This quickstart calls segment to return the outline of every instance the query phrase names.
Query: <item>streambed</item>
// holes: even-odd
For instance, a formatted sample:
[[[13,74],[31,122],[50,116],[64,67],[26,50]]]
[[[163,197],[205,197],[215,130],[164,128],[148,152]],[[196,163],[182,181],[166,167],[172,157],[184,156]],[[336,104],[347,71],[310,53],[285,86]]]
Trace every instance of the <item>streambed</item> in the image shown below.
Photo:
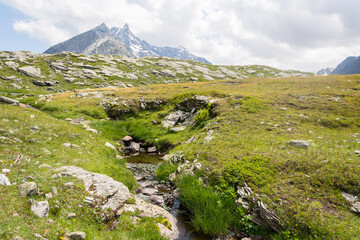
[[[136,156],[130,156],[124,157],[127,163],[127,167],[133,172],[138,183],[141,187],[138,192],[138,196],[149,201],[154,204],[162,206],[172,214],[177,220],[177,226],[179,230],[179,239],[190,240],[205,240],[212,238],[201,233],[197,233],[190,224],[190,220],[185,211],[181,209],[181,203],[177,198],[174,186],[168,183],[159,182],[156,177],[156,169],[158,164],[161,163],[161,155],[150,155],[143,153]]]

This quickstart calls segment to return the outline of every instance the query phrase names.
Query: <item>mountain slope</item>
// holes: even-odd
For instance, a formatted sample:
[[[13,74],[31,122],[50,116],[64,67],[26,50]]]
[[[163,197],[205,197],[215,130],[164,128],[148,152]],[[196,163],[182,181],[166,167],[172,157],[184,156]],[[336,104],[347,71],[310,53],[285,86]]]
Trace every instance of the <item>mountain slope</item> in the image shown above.
[[[344,61],[339,64],[331,74],[334,75],[339,75],[356,74],[360,74],[360,57],[347,57]]]
[[[145,41],[140,39],[133,34],[126,23],[123,28],[112,27],[110,30],[104,23],[86,32],[78,35],[68,40],[53,46],[46,50],[45,53],[52,54],[58,53],[66,51],[90,55],[96,54],[115,55],[119,55],[131,57],[146,57],[148,56],[157,57],[161,56],[188,60],[192,60],[209,64],[211,63],[204,58],[196,56],[183,47],[162,47],[154,46]]]

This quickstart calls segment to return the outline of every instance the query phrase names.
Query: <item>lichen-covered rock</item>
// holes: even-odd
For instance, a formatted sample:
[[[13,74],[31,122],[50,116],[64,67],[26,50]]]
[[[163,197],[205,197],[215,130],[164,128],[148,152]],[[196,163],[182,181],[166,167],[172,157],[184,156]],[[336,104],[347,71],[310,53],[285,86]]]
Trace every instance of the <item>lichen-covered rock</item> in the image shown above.
[[[86,233],[84,232],[69,232],[71,233],[66,233],[65,236],[67,239],[72,240],[82,240],[86,238]]]
[[[48,217],[49,209],[49,205],[48,201],[41,201],[39,202],[34,202],[31,207],[31,211],[36,215],[41,218],[46,217]]]
[[[23,196],[29,196],[36,195],[37,191],[37,187],[35,182],[28,182],[21,184],[19,187],[20,194]]]

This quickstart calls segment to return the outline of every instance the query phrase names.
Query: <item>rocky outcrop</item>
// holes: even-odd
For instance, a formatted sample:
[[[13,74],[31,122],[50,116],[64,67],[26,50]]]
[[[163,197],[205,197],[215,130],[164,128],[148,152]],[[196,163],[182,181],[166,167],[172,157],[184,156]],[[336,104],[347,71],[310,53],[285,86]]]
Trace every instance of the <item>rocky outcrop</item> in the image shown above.
[[[251,216],[249,219],[256,224],[265,228],[269,227],[275,231],[279,233],[282,231],[282,227],[280,223],[279,218],[274,211],[269,210],[267,206],[261,201],[258,195],[254,193],[250,187],[245,184],[243,187],[238,186],[237,195],[238,193],[238,198],[236,202],[239,204],[249,212]]]
[[[169,180],[174,183],[176,178],[180,176],[187,175],[193,175],[202,168],[202,164],[196,160],[195,160],[192,162],[191,162],[187,160],[177,168],[176,172],[170,174],[169,176]]]
[[[140,98],[138,99],[131,99],[124,101],[119,102],[115,101],[109,102],[103,102],[102,104],[109,117],[116,119],[120,119],[123,115],[136,112],[140,110],[153,110],[157,109],[166,102],[159,98],[152,100]]]
[[[72,176],[83,180],[86,192],[87,190],[92,198],[92,204],[99,207],[102,211],[100,213],[104,221],[116,221],[117,217],[126,212],[131,212],[140,211],[145,213],[152,217],[163,217],[170,223],[171,227],[160,224],[158,224],[161,234],[166,237],[173,239],[176,239],[179,233],[176,225],[176,221],[175,217],[161,207],[153,205],[130,193],[128,189],[124,184],[120,183],[105,175],[86,171],[81,168],[73,166],[66,166],[56,169],[59,173],[53,177]],[[135,199],[135,203],[131,204],[126,202],[130,198]]]
[[[41,75],[41,71],[40,69],[33,66],[25,66],[17,69],[19,73],[29,77],[38,78],[42,78],[43,76]]]
[[[352,195],[344,192],[341,193],[342,195],[350,204],[351,205],[350,210],[356,213],[360,214],[360,202],[357,196]]]

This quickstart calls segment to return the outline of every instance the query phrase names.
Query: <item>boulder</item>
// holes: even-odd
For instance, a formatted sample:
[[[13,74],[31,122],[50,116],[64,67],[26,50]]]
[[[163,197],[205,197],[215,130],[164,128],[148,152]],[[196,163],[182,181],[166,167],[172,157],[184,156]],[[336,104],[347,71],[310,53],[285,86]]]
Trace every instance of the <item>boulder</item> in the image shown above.
[[[55,71],[67,71],[69,70],[63,63],[59,62],[53,62],[50,64],[50,68],[51,68]]]
[[[140,144],[136,142],[132,142],[134,141],[130,142],[130,147],[129,147],[131,151],[135,152],[139,152],[140,150]]]
[[[33,67],[35,66],[23,66],[25,67],[18,68],[18,72],[23,75],[30,77],[39,78],[44,77],[41,74],[41,70],[38,68]]]
[[[147,150],[148,153],[156,153],[157,151],[157,147],[155,146],[151,147],[150,146]]]
[[[310,145],[308,141],[300,140],[290,140],[292,141],[288,141],[287,144],[291,146],[298,147],[296,148],[301,148],[308,149]]]
[[[129,142],[133,140],[134,139],[130,136],[126,136],[121,140],[124,142]]]
[[[17,100],[16,100],[2,96],[0,96],[0,102],[3,102],[8,104],[19,105],[19,101]]]
[[[29,196],[36,195],[37,191],[37,187],[35,182],[28,182],[21,184],[19,187],[20,194],[23,196]]]
[[[11,185],[10,181],[9,180],[4,174],[0,174],[0,186],[7,186]]]
[[[31,207],[31,211],[36,215],[41,218],[46,217],[48,217],[49,210],[49,206],[48,201],[44,200],[46,201],[34,202]]]
[[[164,198],[160,196],[156,195],[151,195],[150,197],[150,201],[155,204],[158,205],[162,206],[163,204],[164,206]]]
[[[356,204],[355,202],[351,208],[351,210],[357,213],[360,213],[360,202],[356,202]]]
[[[142,193],[146,195],[150,195],[149,196],[153,195],[159,191],[155,188],[144,188],[143,190],[142,188]]]

